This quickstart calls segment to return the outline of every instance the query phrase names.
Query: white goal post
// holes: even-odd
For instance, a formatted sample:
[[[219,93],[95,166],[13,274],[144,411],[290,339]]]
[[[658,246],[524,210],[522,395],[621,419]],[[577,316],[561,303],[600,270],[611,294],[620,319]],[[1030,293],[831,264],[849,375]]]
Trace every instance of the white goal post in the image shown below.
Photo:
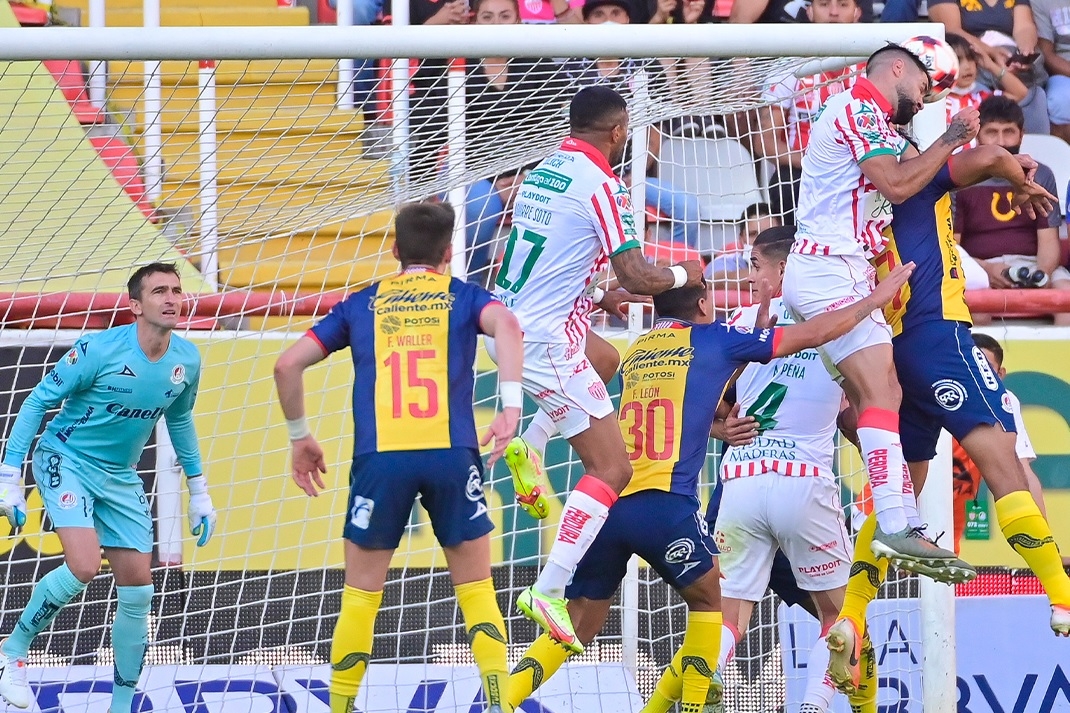
[[[0,164],[15,173],[0,202],[20,208],[0,216],[0,393],[12,410],[79,329],[99,329],[122,317],[124,278],[138,262],[167,257],[182,262],[186,288],[199,295],[189,329],[212,370],[203,385],[197,420],[217,507],[220,509],[219,542],[201,553],[175,541],[184,503],[176,496],[163,449],[141,466],[154,473],[159,559],[193,575],[172,590],[165,587],[154,661],[172,664],[320,665],[339,586],[328,574],[309,591],[308,582],[341,563],[322,543],[338,537],[350,434],[346,360],[332,359],[309,380],[315,422],[340,487],[311,504],[287,485],[286,444],[270,384],[270,359],[344,293],[393,270],[389,241],[392,209],[403,201],[446,196],[457,209],[454,273],[489,282],[509,220],[494,215],[484,263],[476,263],[472,224],[488,221],[486,210],[468,216],[474,184],[505,194],[495,181],[541,158],[564,134],[563,100],[583,73],[566,60],[597,57],[635,58],[636,71],[628,85],[633,132],[630,172],[639,233],[659,246],[684,235],[691,254],[738,259],[743,247],[733,244],[749,220],[743,210],[772,201],[776,172],[786,158],[762,147],[763,113],[771,105],[762,88],[776,78],[806,76],[851,66],[885,44],[921,34],[943,37],[943,26],[930,24],[614,26],[0,28]],[[385,602],[380,624],[394,635],[372,657],[398,663],[468,665],[462,639],[438,637],[458,627],[433,544],[415,512]],[[594,648],[586,661],[623,663],[648,692],[665,653],[680,643],[680,603],[654,577],[633,571],[620,604],[615,606],[609,644]],[[545,58],[537,84],[555,107],[526,122],[524,115],[500,123],[497,142],[473,144],[472,97],[465,95],[465,63],[450,58]],[[921,680],[924,692],[909,691],[909,711],[948,710],[955,700],[954,595],[950,588],[903,577],[885,587],[887,610],[920,593]],[[757,624],[730,682],[746,694],[728,701],[730,711],[753,712],[786,705],[782,652],[772,597],[756,610]],[[496,536],[496,580],[503,603],[532,575],[548,531],[522,519],[507,496],[508,476],[489,472]],[[39,65],[46,60],[94,63],[92,96],[105,104],[105,120],[79,122]],[[263,593],[262,628],[283,628],[300,646],[249,633],[257,624],[242,619],[243,599],[227,599],[231,619],[207,609],[197,587],[217,587],[220,598],[231,585]],[[950,466],[944,439],[920,504],[934,530],[952,531]],[[42,521],[20,563],[13,544],[0,574],[27,591],[33,575],[56,559]],[[134,192],[96,143],[102,160],[79,143],[86,137],[127,143],[144,189],[137,204]],[[353,59],[379,60],[379,107],[353,103]],[[653,202],[650,187],[672,181],[699,199],[694,217]],[[549,464],[559,495],[576,483],[578,462],[556,439]],[[438,103],[432,132],[418,127],[420,70],[431,68]],[[943,130],[942,103],[928,107],[916,118],[913,133],[927,146]],[[51,634],[33,662],[98,663],[61,650],[69,639]],[[496,400],[488,386],[496,378],[484,361],[477,381],[477,416],[482,425]],[[849,446],[839,447],[844,493],[859,492],[861,472]],[[748,298],[739,279],[713,280],[724,310]],[[533,631],[515,616],[509,618],[515,657]],[[230,573],[244,546],[252,552],[248,577]],[[22,595],[6,594],[0,614],[7,627]],[[107,649],[104,622],[87,623],[99,651]],[[627,339],[626,324],[598,325],[621,346]],[[93,595],[114,606],[114,595],[101,584]],[[649,174],[647,144],[661,153]],[[702,479],[704,494],[717,472],[707,466]],[[198,638],[199,645],[184,648],[184,636]]]

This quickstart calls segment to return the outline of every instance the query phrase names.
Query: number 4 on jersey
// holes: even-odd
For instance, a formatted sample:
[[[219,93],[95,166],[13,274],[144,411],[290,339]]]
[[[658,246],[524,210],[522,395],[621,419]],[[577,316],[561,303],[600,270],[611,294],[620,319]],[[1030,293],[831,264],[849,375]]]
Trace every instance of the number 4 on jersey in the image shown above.
[[[787,386],[776,382],[771,382],[760,394],[748,410],[747,414],[755,419],[757,428],[760,434],[777,426],[778,422],[775,415],[783,402],[787,392]]]

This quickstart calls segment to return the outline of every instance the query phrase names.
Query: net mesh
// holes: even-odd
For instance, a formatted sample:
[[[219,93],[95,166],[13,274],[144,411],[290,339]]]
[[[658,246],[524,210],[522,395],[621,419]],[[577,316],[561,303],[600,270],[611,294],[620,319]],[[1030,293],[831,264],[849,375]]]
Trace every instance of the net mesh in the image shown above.
[[[747,298],[745,271],[747,233],[791,217],[792,140],[819,100],[852,76],[835,74],[805,85],[794,76],[811,58],[693,59],[664,57],[617,60],[494,59],[358,62],[357,81],[339,97],[337,63],[320,60],[108,63],[106,105],[89,101],[82,62],[0,62],[0,164],[12,179],[0,187],[0,267],[7,292],[0,369],[5,434],[24,397],[81,332],[126,320],[118,295],[133,267],[158,258],[179,261],[190,293],[217,293],[224,298],[190,318],[182,331],[200,347],[204,369],[196,416],[205,463],[220,521],[214,541],[197,550],[185,534],[184,499],[171,452],[154,439],[140,463],[158,525],[149,664],[288,666],[326,663],[342,585],[341,545],[347,462],[351,450],[350,361],[338,354],[306,373],[306,403],[313,431],[326,450],[330,487],[322,498],[308,500],[288,482],[288,443],[274,395],[271,370],[276,356],[340,295],[396,270],[390,251],[392,211],[401,202],[439,196],[464,203],[458,228],[469,279],[489,284],[508,233],[510,201],[525,167],[545,156],[567,133],[567,103],[579,86],[605,82],[628,98],[633,136],[651,147],[649,158],[621,166],[644,205],[648,256],[666,262],[699,255],[713,259],[709,274],[724,310]],[[424,511],[417,506],[394,561],[377,623],[374,661],[466,666],[471,661],[449,579]],[[565,496],[583,473],[568,445],[555,437],[546,453],[549,480],[558,496],[548,525],[531,520],[513,505],[509,476],[501,466],[488,473],[488,500],[496,527],[493,542],[494,578],[503,612],[535,577]],[[644,567],[640,575],[638,612],[624,611],[616,601],[601,639],[584,661],[620,661],[625,644],[623,618],[638,617],[637,683],[644,697],[682,639],[686,611],[678,597]],[[753,624],[726,674],[728,711],[780,710],[787,703],[783,630],[771,595],[757,607]],[[68,608],[32,648],[31,665],[108,665],[115,603],[114,581],[103,574],[91,584],[81,605]],[[33,490],[27,527],[0,542],[4,557],[1,630],[10,632],[37,579],[61,562],[59,543]],[[494,365],[480,356],[475,405],[479,427],[488,424],[496,401]],[[847,503],[861,487],[862,473],[848,446],[839,460]],[[531,623],[507,612],[513,661],[537,632]],[[313,300],[265,315],[263,304],[292,293],[313,295]],[[597,325],[622,350],[628,338],[623,325],[608,319]],[[912,579],[886,586],[888,597],[916,596]],[[910,668],[894,654],[880,661],[889,678]],[[701,494],[707,498],[718,446],[712,442]],[[903,694],[916,706],[920,690]],[[812,643],[794,645],[804,656]]]

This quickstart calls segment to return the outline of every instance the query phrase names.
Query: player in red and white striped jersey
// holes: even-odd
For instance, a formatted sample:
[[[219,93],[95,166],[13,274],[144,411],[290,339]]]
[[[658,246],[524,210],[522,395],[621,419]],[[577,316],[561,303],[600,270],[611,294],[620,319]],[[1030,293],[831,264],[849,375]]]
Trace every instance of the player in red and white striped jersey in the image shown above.
[[[628,104],[615,90],[598,85],[581,89],[570,104],[570,136],[526,177],[515,199],[511,234],[496,281],[495,295],[514,312],[523,330],[525,345],[523,388],[550,418],[581,459],[586,473],[566,501],[558,535],[536,584],[521,594],[517,606],[571,651],[583,651],[565,607],[564,590],[579,561],[605,521],[609,508],[631,478],[631,466],[605,385],[585,353],[591,313],[595,302],[587,291],[597,274],[611,263],[620,285],[633,294],[654,295],[675,287],[704,285],[701,264],[695,260],[668,268],[656,267],[646,261],[635,228],[629,189],[612,171],[622,159],[628,137]],[[538,484],[538,456],[521,437],[511,444],[504,455],[523,503],[540,515]]]
[[[853,303],[872,291],[874,272],[866,259],[883,252],[887,240],[883,231],[891,223],[891,206],[913,196],[931,180],[955,150],[975,137],[979,124],[976,110],[967,110],[956,116],[946,133],[920,155],[891,127],[908,123],[921,108],[932,84],[926,68],[914,54],[894,44],[875,52],[867,61],[866,72],[850,90],[829,98],[812,129],[809,146],[803,160],[796,240],[786,267],[783,291],[785,304],[797,318],[805,320],[830,309]],[[898,420],[901,393],[892,360],[891,331],[881,315],[874,315],[846,335],[823,346],[822,354],[844,380],[844,389],[859,415],[858,435],[874,495],[878,526],[871,542],[860,543],[905,569],[926,571],[943,580],[946,567],[958,563],[953,552],[940,547],[924,536],[902,453]]]

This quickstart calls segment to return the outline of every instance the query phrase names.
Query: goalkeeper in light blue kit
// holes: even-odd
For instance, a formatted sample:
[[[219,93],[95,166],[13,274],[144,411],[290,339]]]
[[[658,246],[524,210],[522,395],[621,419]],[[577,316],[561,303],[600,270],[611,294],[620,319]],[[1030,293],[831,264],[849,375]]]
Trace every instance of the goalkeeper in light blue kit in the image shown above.
[[[190,492],[189,527],[202,547],[211,536],[217,519],[203,476],[192,413],[199,383],[201,360],[195,345],[171,333],[181,316],[182,292],[178,270],[173,264],[153,263],[139,268],[128,281],[130,307],[137,321],[81,338],[37,385],[21,407],[5,447],[0,472],[0,511],[15,528],[26,523],[26,504],[21,468],[46,411],[63,403],[59,414],[48,423],[32,457],[34,478],[64,551],[65,563],[41,578],[13,632],[0,643],[0,696],[14,708],[28,709],[34,701],[26,676],[26,658],[33,639],[50,625],[62,607],[79,596],[100,569],[102,546],[115,576],[118,604],[112,631],[115,665],[111,713],[130,713],[148,642],[148,619],[153,591],[150,569],[154,538],[150,507],[135,466],[159,418],[164,416]]]

